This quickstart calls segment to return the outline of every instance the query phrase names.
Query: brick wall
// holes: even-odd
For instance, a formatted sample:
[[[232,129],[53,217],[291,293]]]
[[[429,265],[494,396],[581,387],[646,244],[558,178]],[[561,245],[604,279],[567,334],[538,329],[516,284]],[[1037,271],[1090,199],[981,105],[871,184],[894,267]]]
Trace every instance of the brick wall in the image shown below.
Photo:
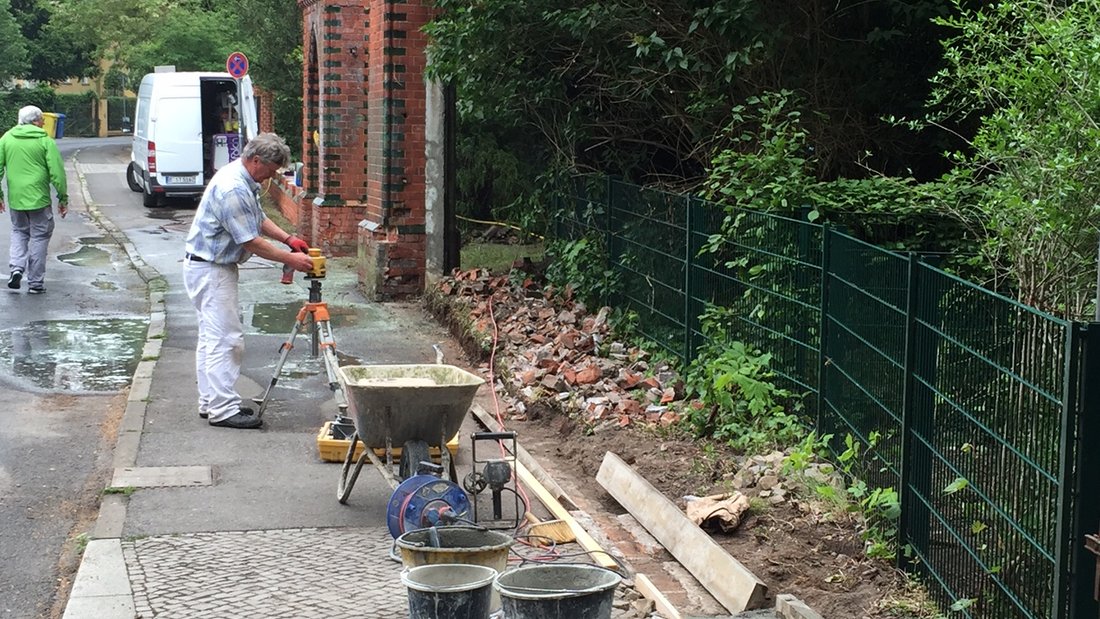
[[[303,193],[295,212],[300,231],[308,230],[307,241],[332,255],[358,255],[361,286],[374,298],[393,299],[421,293],[425,282],[425,158],[426,91],[424,79],[426,39],[419,29],[433,17],[433,0],[297,0],[303,12],[303,39],[305,52],[303,130]]]
[[[271,94],[258,86],[254,86],[254,95],[256,99],[259,110],[258,119],[258,130],[261,132],[274,132],[275,122],[274,108],[272,104],[273,98]]]

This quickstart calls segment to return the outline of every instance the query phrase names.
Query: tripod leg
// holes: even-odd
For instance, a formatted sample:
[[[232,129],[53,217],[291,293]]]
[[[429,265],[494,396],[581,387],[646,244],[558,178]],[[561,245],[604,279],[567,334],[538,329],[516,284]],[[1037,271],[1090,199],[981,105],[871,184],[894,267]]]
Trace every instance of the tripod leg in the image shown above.
[[[321,334],[320,336],[321,323],[315,314],[311,313],[310,319],[311,347],[311,356],[316,357],[320,354],[320,344]],[[327,323],[327,320],[323,322]]]
[[[280,355],[275,367],[268,386],[263,394],[260,398],[253,400],[260,406],[256,412],[257,418],[261,418],[266,408],[268,401],[273,389],[277,383],[279,376],[293,346],[294,341],[296,337],[305,324],[305,311],[300,311],[286,342],[280,346]]]
[[[334,338],[329,320],[319,320],[316,324],[316,332],[320,339],[320,347],[325,364],[326,372],[330,390],[334,392],[334,396],[340,416],[346,416],[348,405],[347,397],[339,380],[337,367],[339,367]]]

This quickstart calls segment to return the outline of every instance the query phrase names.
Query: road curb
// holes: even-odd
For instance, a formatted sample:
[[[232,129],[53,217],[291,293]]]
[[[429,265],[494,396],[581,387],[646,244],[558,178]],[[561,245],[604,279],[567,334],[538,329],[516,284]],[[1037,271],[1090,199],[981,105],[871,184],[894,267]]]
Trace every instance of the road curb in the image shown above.
[[[129,499],[120,493],[101,496],[99,513],[88,544],[81,557],[80,564],[66,603],[63,619],[133,619],[135,615],[134,596],[122,552],[121,539]],[[126,407],[119,425],[113,457],[113,468],[133,467],[136,463],[154,369],[160,354],[166,328],[166,316],[163,286],[155,286],[163,279],[159,272],[144,261],[126,235],[101,212],[91,197],[85,176],[81,169],[77,150],[72,158],[80,187],[83,204],[93,223],[126,252],[131,264],[145,284],[149,311],[148,328],[141,358],[132,378]]]

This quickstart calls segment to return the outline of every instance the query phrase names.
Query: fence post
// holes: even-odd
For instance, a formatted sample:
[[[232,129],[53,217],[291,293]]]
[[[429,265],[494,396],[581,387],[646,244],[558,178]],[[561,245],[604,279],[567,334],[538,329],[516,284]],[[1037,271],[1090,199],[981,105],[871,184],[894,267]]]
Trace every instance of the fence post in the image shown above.
[[[828,357],[827,352],[829,312],[829,284],[831,259],[830,259],[833,229],[830,224],[823,225],[822,237],[821,280],[820,303],[820,324],[819,335],[820,341],[818,359],[818,390],[816,420],[815,426],[820,434],[823,423],[823,414],[825,409],[827,397],[826,393]]]
[[[797,240],[797,258],[804,263],[812,264],[811,253],[811,240],[809,232],[808,214],[811,210],[809,206],[804,206],[799,209]],[[805,384],[810,384],[810,372],[809,368],[814,361],[809,358],[808,350],[801,346],[797,346],[795,354],[795,373]],[[809,338],[809,332],[811,325],[807,322],[799,321],[797,338],[799,342],[807,342]],[[803,286],[805,280],[799,277],[795,285],[799,287]]]
[[[685,366],[692,361],[694,349],[694,331],[698,318],[693,311],[693,297],[694,293],[693,278],[693,258],[695,253],[692,241],[695,221],[694,213],[697,203],[691,196],[686,197],[684,275],[684,318],[683,322],[685,331],[684,336],[684,353],[683,358]]]
[[[605,241],[607,252],[607,270],[614,270],[617,263],[614,244],[615,240],[615,234],[613,230],[614,222],[614,202],[613,198],[615,181],[609,174],[606,178],[605,200],[606,216],[605,224],[606,228],[605,235]],[[612,300],[610,297],[610,291],[605,287],[602,301],[604,305],[612,305]]]
[[[1100,495],[1096,491],[1096,485],[1100,479],[1100,398],[1100,321],[1087,324],[1071,323],[1067,346],[1067,365],[1065,375],[1063,426],[1063,463],[1058,537],[1060,551],[1055,586],[1055,607],[1052,617],[1060,617],[1068,594],[1069,619],[1095,619],[1100,609],[1095,596],[1098,557],[1085,547],[1085,536],[1100,534]]]

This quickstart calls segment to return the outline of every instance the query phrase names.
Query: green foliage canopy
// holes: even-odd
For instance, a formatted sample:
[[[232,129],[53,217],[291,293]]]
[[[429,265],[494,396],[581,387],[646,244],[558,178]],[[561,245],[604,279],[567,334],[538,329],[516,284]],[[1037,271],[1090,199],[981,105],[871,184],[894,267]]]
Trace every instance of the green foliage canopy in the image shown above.
[[[981,114],[981,125],[966,149],[951,153],[955,168],[944,180],[947,186],[973,189],[973,200],[942,202],[978,238],[997,287],[1012,289],[1021,302],[1069,317],[1082,318],[1095,296],[1100,178],[1100,0],[1004,0],[980,10],[969,10],[959,1],[957,17],[940,21],[955,33],[943,43],[947,65],[935,78],[932,102],[938,112],[929,119],[934,123],[968,114]]]

